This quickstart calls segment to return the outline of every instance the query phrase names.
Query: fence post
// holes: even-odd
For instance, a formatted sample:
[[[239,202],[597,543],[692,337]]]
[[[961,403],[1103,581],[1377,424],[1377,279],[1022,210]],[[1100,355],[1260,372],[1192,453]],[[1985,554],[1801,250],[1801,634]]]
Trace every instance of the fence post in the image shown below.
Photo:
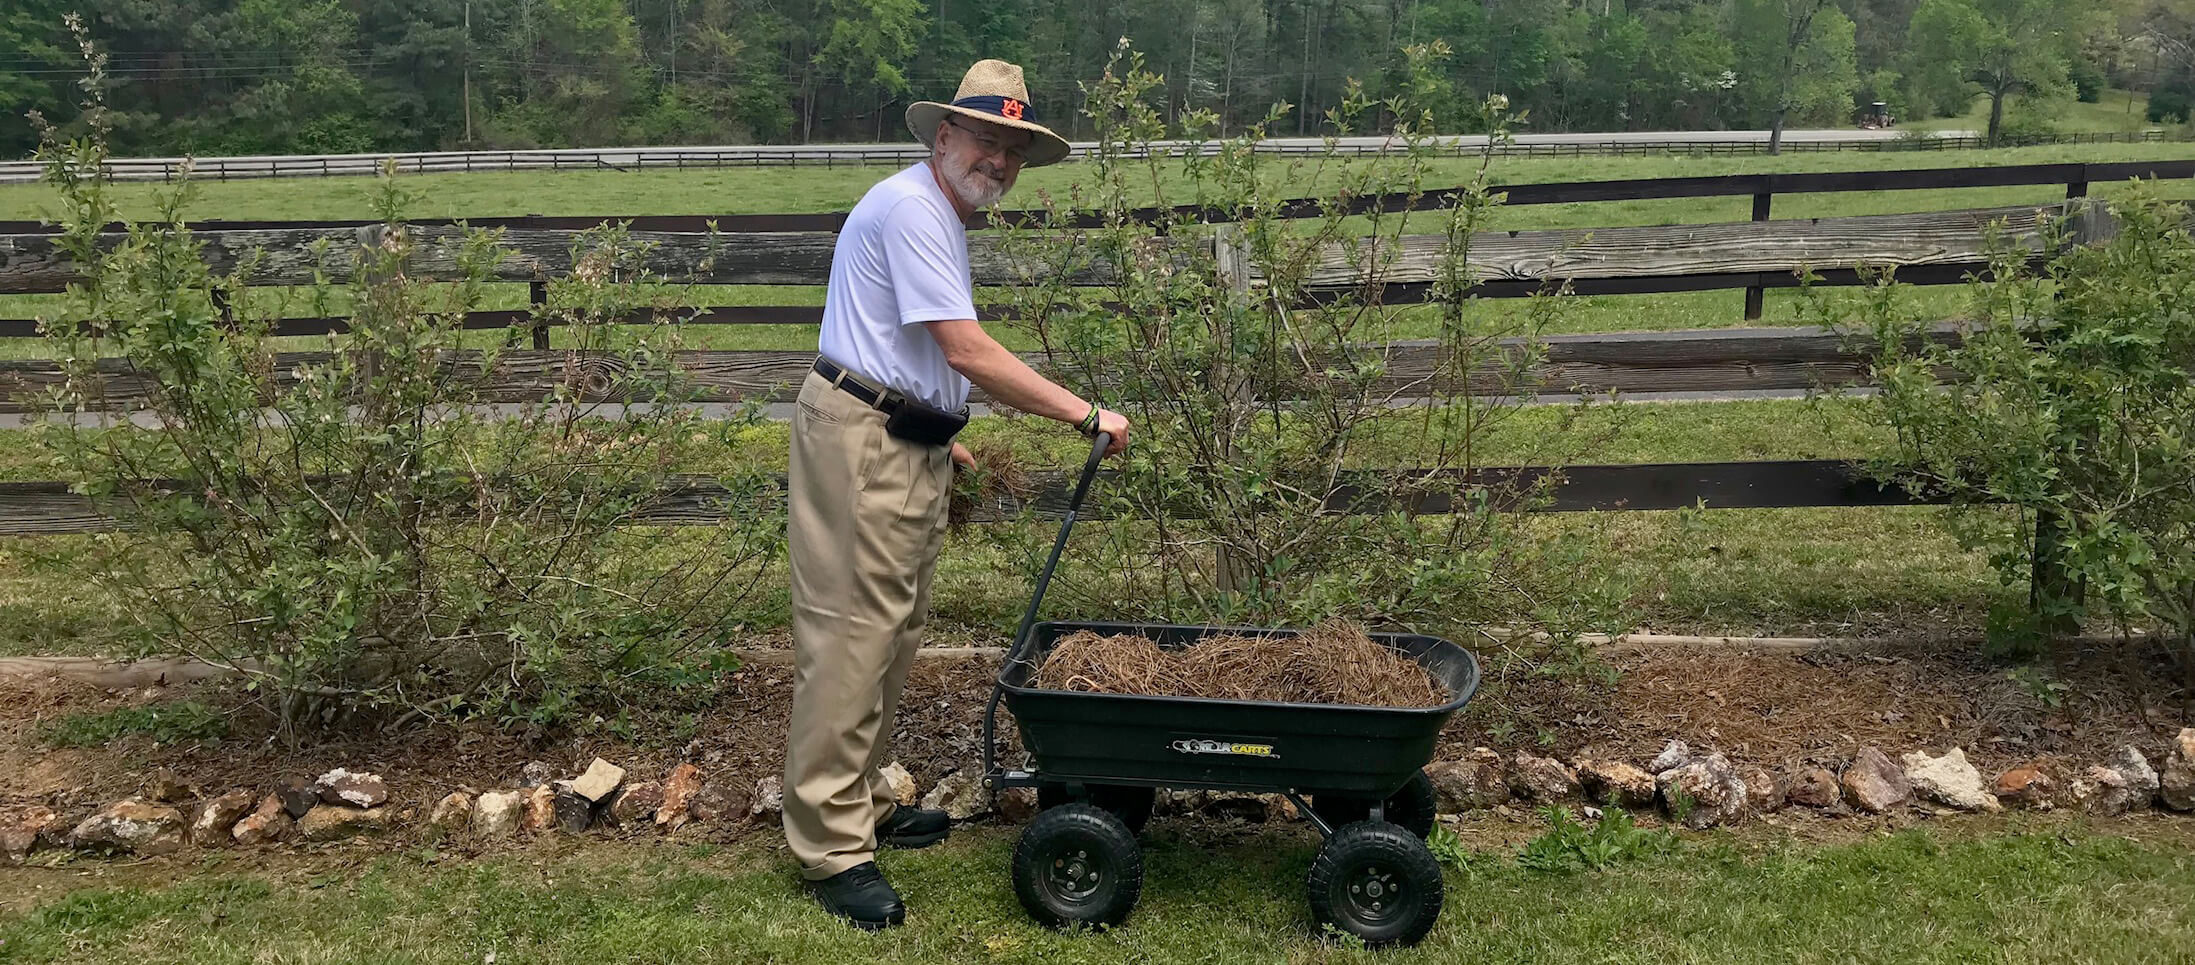
[[[1744,320],[1753,321],[1763,318],[1765,287],[1761,285],[1748,286],[1745,292]],[[1769,221],[1773,194],[1766,192],[1753,194],[1753,199],[1751,220],[1755,222],[1764,222]]]
[[[549,330],[546,320],[536,316],[532,330],[532,347],[537,350],[545,350],[549,348]],[[536,280],[529,284],[529,303],[537,309],[547,303],[547,290],[546,281]]]
[[[1216,227],[1213,238],[1216,273],[1221,286],[1235,299],[1247,298],[1250,287],[1249,245],[1245,228],[1239,224],[1224,224]],[[1221,542],[1215,552],[1215,587],[1221,594],[1232,594],[1249,588],[1256,580],[1255,566],[1239,551]],[[1250,385],[1245,383],[1233,386],[1230,407],[1249,404],[1253,398]],[[1238,374],[1221,365],[1209,376],[1223,385],[1233,381]],[[1233,430],[1229,428],[1227,437],[1222,442],[1223,457],[1233,461],[1235,444]],[[1231,411],[1227,423],[1231,426],[1236,422]]]

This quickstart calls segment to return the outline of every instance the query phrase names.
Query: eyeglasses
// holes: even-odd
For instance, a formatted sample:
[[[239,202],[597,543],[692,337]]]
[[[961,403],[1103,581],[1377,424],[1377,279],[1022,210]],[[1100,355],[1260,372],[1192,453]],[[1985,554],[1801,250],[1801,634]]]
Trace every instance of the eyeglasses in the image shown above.
[[[1007,158],[1017,164],[1025,163],[1027,159],[1027,145],[1009,147],[989,133],[968,127],[960,123],[955,118],[947,117],[947,123],[969,134],[974,141],[977,149],[986,155],[998,155],[1002,153]]]

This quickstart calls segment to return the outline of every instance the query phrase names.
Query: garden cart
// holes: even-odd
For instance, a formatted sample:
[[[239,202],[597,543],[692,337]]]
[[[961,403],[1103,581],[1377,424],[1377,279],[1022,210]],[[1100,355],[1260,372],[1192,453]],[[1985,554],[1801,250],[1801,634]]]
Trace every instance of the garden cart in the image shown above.
[[[1412,634],[1372,633],[1373,640],[1414,661],[1448,690],[1449,700],[1432,708],[1400,708],[1112,694],[1037,689],[1033,678],[1055,641],[1077,631],[1142,635],[1169,649],[1185,648],[1214,635],[1287,636],[1299,631],[1279,629],[1079,622],[1036,622],[1038,610],[1110,439],[1100,434],[1070,496],[1064,518],[985,710],[983,780],[990,791],[1034,787],[1040,810],[1025,828],[1013,853],[1012,874],[1017,895],[1033,918],[1050,926],[1117,925],[1127,918],[1142,888],[1142,851],[1136,835],[1151,815],[1158,788],[1284,794],[1324,837],[1307,876],[1313,920],[1377,945],[1416,943],[1431,929],[1443,905],[1441,869],[1424,840],[1434,826],[1435,800],[1424,769],[1445,721],[1472,698],[1481,677],[1475,656],[1447,640]],[[996,760],[996,716],[1002,699],[1016,721],[1029,757],[1027,769],[1006,769]]]

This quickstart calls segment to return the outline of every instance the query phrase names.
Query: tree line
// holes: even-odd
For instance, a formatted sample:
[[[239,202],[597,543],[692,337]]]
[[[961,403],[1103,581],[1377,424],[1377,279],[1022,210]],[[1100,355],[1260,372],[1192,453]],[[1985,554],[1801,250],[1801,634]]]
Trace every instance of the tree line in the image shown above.
[[[1441,41],[1452,51],[1438,66],[1452,123],[1462,126],[1482,94],[1503,93],[1528,114],[1528,131],[1848,127],[1877,100],[1899,118],[1959,115],[1989,97],[1991,133],[2027,122],[2005,104],[2094,95],[2111,86],[2151,91],[2154,112],[2183,119],[2195,76],[2195,0],[1120,0],[1116,2],[924,0],[7,0],[0,22],[0,153],[22,157],[34,144],[28,109],[66,125],[86,70],[62,18],[75,11],[111,58],[107,72],[116,150],[126,154],[332,153],[389,150],[902,140],[901,113],[912,99],[948,99],[969,62],[997,56],[1026,65],[1037,107],[1070,137],[1088,132],[1074,110],[1122,36],[1165,78],[1163,112],[1170,119],[1209,109],[1229,132],[1260,119],[1276,101],[1295,105],[1274,135],[1329,133],[1326,115],[1354,90],[1378,96],[1412,80],[1401,49]]]

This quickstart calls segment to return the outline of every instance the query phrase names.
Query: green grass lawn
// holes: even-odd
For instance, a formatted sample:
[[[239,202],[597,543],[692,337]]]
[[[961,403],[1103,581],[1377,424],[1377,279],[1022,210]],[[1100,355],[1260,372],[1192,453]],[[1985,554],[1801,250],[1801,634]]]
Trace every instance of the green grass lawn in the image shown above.
[[[0,960],[23,962],[667,963],[734,962],[1174,962],[1833,963],[2183,963],[2195,959],[2195,904],[2187,892],[2195,856],[2184,834],[2020,820],[1985,830],[1918,830],[1824,844],[1763,832],[1690,836],[1672,853],[1598,871],[1564,874],[1521,868],[1512,845],[1480,844],[1467,872],[1450,870],[1442,921],[1419,948],[1368,952],[1312,935],[1302,885],[1316,840],[1304,829],[1157,825],[1146,838],[1147,886],[1126,926],[1105,932],[1055,933],[1031,924],[1015,901],[1007,873],[1012,828],[969,829],[936,849],[885,853],[882,862],[912,906],[908,926],[872,936],[835,923],[794,888],[792,864],[763,832],[732,846],[576,844],[554,838],[508,856],[456,861],[428,848],[361,861],[342,848],[299,860],[210,853],[199,865],[116,866],[94,863],[1,872]]]
[[[872,185],[895,171],[890,166],[678,170],[460,173],[403,176],[406,187],[424,197],[409,213],[415,217],[787,213],[840,211],[848,208]],[[1754,173],[1992,166],[2013,164],[2171,159],[2195,156],[2187,143],[2040,146],[2016,149],[1910,152],[1805,152],[1779,156],[1709,156],[1501,158],[1494,161],[1494,181],[1511,184]],[[373,179],[336,177],[204,182],[192,217],[267,220],[370,219]],[[1749,197],[1523,206],[1505,214],[1504,228],[1676,223],[1748,219]],[[1988,202],[1991,190],[1932,192],[1889,192],[1777,198],[1778,216],[1811,217],[1840,212],[1865,213],[1894,198],[1886,211],[1929,210],[2023,203],[2027,195],[2062,197],[2062,191],[2043,186]],[[1087,166],[1077,162],[1026,171],[1007,206],[1034,204],[1040,191],[1063,199],[1070,187],[1089,176]],[[0,220],[36,218],[51,208],[55,196],[43,185],[0,185]],[[1290,196],[1315,194],[1319,184],[1310,161],[1270,158],[1270,178],[1291,188]],[[122,183],[110,189],[127,217],[149,217],[154,184]],[[1473,158],[1438,161],[1432,185],[1460,184],[1477,163]],[[1184,183],[1170,172],[1160,183],[1173,192]]]
[[[2025,116],[2032,116],[2048,122],[2053,128],[2066,133],[2132,133],[2160,127],[2147,121],[2148,96],[2142,93],[2116,89],[2101,91],[2097,101],[2090,103],[2067,98],[2032,99],[2017,95],[2008,98],[2004,114],[2008,122],[2015,122]],[[1898,122],[1900,127],[1930,131],[1953,130],[1986,132],[1991,103],[1986,96],[1977,96],[1964,114],[1954,117]]]

